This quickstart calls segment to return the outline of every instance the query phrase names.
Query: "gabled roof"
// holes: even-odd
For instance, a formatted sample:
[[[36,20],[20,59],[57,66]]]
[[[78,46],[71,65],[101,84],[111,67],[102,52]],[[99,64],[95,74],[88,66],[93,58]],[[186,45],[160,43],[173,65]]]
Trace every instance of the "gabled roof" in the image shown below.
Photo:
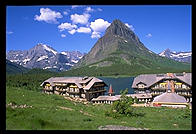
[[[144,87],[149,87],[161,80],[166,79],[178,79],[190,85],[191,87],[192,83],[192,74],[190,73],[186,73],[182,75],[178,75],[174,73],[174,77],[172,78],[170,77],[166,74],[143,74],[136,77],[134,79],[132,86],[132,88],[137,88],[137,84],[143,82],[141,83],[145,83],[147,85]]]
[[[91,99],[93,100],[91,101],[97,101],[95,100],[102,101],[113,101],[120,100],[120,98],[115,96],[100,96],[96,98]]]
[[[95,77],[85,77],[85,80],[84,77],[52,77],[48,79],[43,82],[40,86],[44,86],[42,85],[47,82],[51,84],[53,87],[55,84],[56,83],[72,83],[76,84],[79,88],[83,88],[83,86],[81,84],[85,83],[89,83],[84,87],[84,89],[88,90],[92,87],[94,83],[99,82],[103,82],[103,81]],[[106,85],[105,82],[104,84]]]
[[[174,74],[175,77],[190,85],[191,87],[192,83],[192,73],[186,73],[182,76],[183,75],[176,76],[178,75]]]
[[[107,100],[112,101],[120,100],[121,95],[117,95],[113,96],[100,96],[96,98],[93,98],[92,101],[96,101],[97,100],[102,101],[106,100],[105,101]],[[135,97],[139,99],[152,98],[152,95],[149,93],[146,93],[142,94],[127,94],[126,96],[130,97],[135,98]]]
[[[164,77],[156,77],[156,74],[143,74],[141,75],[140,75],[134,78],[133,85],[132,83],[132,88],[137,88],[137,84],[139,83],[143,83],[147,85],[144,87],[148,87],[153,84],[159,80],[163,78]]]
[[[87,86],[84,87],[84,89],[88,90],[97,82],[103,82],[103,80],[101,80],[95,77],[93,77],[93,79],[89,82]],[[105,83],[104,82],[104,84],[105,84]]]
[[[184,97],[179,95],[175,93],[169,92],[171,93],[166,92],[164,93],[163,93],[160,95],[155,97],[153,101],[154,102],[170,103],[187,103],[185,98]]]

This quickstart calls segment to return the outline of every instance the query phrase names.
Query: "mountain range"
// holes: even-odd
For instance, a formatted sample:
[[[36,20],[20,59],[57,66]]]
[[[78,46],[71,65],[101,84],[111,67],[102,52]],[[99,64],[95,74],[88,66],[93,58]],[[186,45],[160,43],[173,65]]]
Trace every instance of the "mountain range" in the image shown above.
[[[88,53],[69,71],[65,72],[68,74],[84,75],[88,74],[99,75],[131,75],[145,73],[157,73],[164,72],[181,71],[185,71],[190,70],[190,64],[186,63],[182,63],[159,55],[146,48],[144,44],[140,40],[134,32],[122,22],[116,18],[106,30],[104,36],[99,39]]]
[[[190,53],[177,53],[166,50],[159,54],[157,54],[146,48],[144,44],[140,40],[134,32],[122,22],[116,18],[106,30],[104,36],[98,39],[98,40],[88,53],[86,54],[76,51],[68,52],[70,51],[63,51],[59,53],[51,47],[45,44],[40,43],[28,50],[22,51],[9,51],[6,55],[6,59],[30,69],[34,68],[38,68],[56,71],[62,71],[64,75],[73,75],[77,76],[82,75],[102,76],[125,75],[135,75],[143,73],[156,73],[175,72],[179,72],[186,71],[190,72],[191,68],[190,63],[175,61],[179,58],[186,58],[192,54]]]
[[[13,63],[6,59],[6,73],[11,74],[23,73],[28,71],[30,70],[22,66],[15,63]]]
[[[28,50],[20,51],[22,50],[16,51],[18,50],[14,51],[13,50],[9,51],[6,55],[6,59],[12,61],[10,62],[16,63],[24,67],[32,69],[33,68],[38,68],[51,70],[56,71],[65,71],[69,69],[73,66],[82,58],[84,54],[78,51],[70,51],[72,52],[67,51],[63,51],[59,53],[51,47],[47,45],[39,43],[39,44]]]
[[[169,48],[163,51],[164,52],[159,53],[160,56],[169,58],[173,59],[177,61],[191,63],[192,56],[192,52],[179,52],[171,51]]]

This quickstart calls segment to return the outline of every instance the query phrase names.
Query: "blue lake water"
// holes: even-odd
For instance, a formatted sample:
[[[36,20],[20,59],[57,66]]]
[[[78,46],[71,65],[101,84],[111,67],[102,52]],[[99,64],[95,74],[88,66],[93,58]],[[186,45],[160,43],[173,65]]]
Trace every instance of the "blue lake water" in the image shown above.
[[[98,78],[103,80],[108,86],[107,88],[106,86],[106,90],[107,90],[105,94],[107,95],[110,85],[110,84],[112,85],[112,89],[114,90],[116,95],[119,95],[121,90],[126,90],[124,89],[128,88],[128,92],[129,94],[133,94],[134,93],[134,89],[131,88],[134,78],[135,77],[128,77],[116,78],[102,77],[98,77]]]

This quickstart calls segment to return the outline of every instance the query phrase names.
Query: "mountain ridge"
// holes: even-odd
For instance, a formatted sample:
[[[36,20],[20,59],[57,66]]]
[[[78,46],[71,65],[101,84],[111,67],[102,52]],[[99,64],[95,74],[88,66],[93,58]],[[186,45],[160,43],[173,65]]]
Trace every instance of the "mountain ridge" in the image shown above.
[[[191,63],[192,56],[192,52],[190,51],[185,52],[179,51],[180,52],[172,51],[168,48],[167,49],[159,53],[160,56],[165,57],[176,60],[176,61],[183,62]]]
[[[181,63],[168,58],[162,57],[148,49],[140,40],[134,32],[123,23],[120,20],[116,19],[111,24],[106,30],[105,34],[97,41],[88,54],[83,57],[75,66],[71,68],[71,72],[74,73],[74,69],[79,70],[82,68],[88,72],[88,68],[90,71],[92,67],[96,70],[102,71],[109,75],[118,74],[131,74],[133,73],[132,69],[139,72],[146,73],[156,72],[160,72],[164,69],[164,72],[190,70],[190,65],[185,63]],[[105,70],[110,71],[114,72],[105,72]],[[81,72],[76,71],[78,75]],[[120,70],[124,68],[124,71]],[[101,72],[98,73],[101,74]]]
[[[78,51],[70,51],[72,52],[67,51],[63,51],[59,53],[54,49],[46,44],[38,43],[38,44],[28,50],[20,51],[22,50],[15,50],[8,51],[8,53],[6,55],[6,59],[10,60],[10,61],[18,64],[23,66],[24,67],[32,69],[32,68],[36,68],[47,69],[55,71],[65,71],[72,67],[73,66],[82,58],[84,54],[83,54]]]

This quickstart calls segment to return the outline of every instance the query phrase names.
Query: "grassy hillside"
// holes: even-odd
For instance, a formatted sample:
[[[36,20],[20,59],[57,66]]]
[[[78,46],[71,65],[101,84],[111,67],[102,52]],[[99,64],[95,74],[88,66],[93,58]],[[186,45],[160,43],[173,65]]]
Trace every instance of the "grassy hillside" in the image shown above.
[[[144,116],[132,117],[126,117],[124,116],[116,119],[105,115],[105,112],[110,109],[110,105],[106,104],[97,105],[89,104],[85,105],[81,103],[78,103],[67,100],[64,97],[56,95],[48,95],[41,92],[42,88],[40,86],[41,83],[48,78],[58,76],[53,74],[47,73],[46,74],[42,73],[27,74],[6,75],[6,129],[9,130],[49,130],[53,129],[68,130],[97,130],[99,126],[110,125],[118,125],[129,126],[139,128],[146,128],[152,130],[192,130],[192,115],[190,110],[186,109],[157,108],[143,107],[134,108],[136,112],[143,113]],[[15,109],[14,106],[19,106]]]
[[[91,129],[96,130],[99,126],[110,125],[118,125],[129,126],[139,128],[146,128],[152,130],[173,130],[171,129],[180,130],[191,130],[191,117],[191,111],[187,109],[181,109],[159,108],[149,108],[139,107],[134,110],[141,113],[145,116],[131,117],[122,117],[117,119],[106,116],[104,113],[110,109],[110,105],[105,104],[97,105],[89,104],[85,105],[81,103],[78,103],[67,100],[64,97],[56,95],[48,95],[41,92],[40,84],[46,79],[55,75],[51,74],[25,74],[21,75],[7,75],[6,78],[6,130],[19,130],[23,129],[28,130],[57,129],[64,130],[86,130]],[[19,106],[15,109],[14,106]]]
[[[6,60],[6,73],[9,74],[13,74],[24,73],[28,71],[29,69],[26,68],[22,66],[15,63],[13,63],[8,60]]]
[[[129,126],[139,128],[146,128],[152,130],[191,130],[191,117],[183,116],[187,113],[186,109],[180,109],[158,108],[149,108],[140,107],[134,109],[140,113],[144,113],[144,116],[138,117],[122,117],[117,119],[105,116],[105,111],[109,110],[110,105],[105,104],[99,105],[95,105],[89,104],[85,105],[81,103],[72,102],[63,98],[62,96],[54,95],[50,95],[44,94],[40,92],[26,90],[22,88],[12,87],[6,87],[6,104],[12,104],[20,106],[26,104],[26,108],[11,108],[11,106],[7,106],[6,111],[6,129],[9,130],[23,129],[28,130],[54,129],[67,130],[86,130],[91,129],[96,130],[99,126],[110,125],[118,125]]]
[[[158,59],[150,60],[145,59],[145,60],[141,58],[130,56],[128,60],[117,57],[109,57],[105,59],[95,63],[91,64],[87,66],[82,67],[69,70],[65,72],[62,72],[62,74],[66,75],[75,76],[79,76],[81,75],[86,76],[84,75],[91,76],[116,76],[120,75],[135,76],[141,74],[157,73],[161,73],[174,72],[172,73],[179,72],[191,72],[191,65],[186,63],[180,63],[169,59],[167,60],[166,61],[164,57],[162,61],[161,59],[160,61],[160,56]],[[112,65],[102,66],[105,63],[106,64],[110,64]],[[163,60],[165,60],[164,64],[160,62],[164,61]]]

